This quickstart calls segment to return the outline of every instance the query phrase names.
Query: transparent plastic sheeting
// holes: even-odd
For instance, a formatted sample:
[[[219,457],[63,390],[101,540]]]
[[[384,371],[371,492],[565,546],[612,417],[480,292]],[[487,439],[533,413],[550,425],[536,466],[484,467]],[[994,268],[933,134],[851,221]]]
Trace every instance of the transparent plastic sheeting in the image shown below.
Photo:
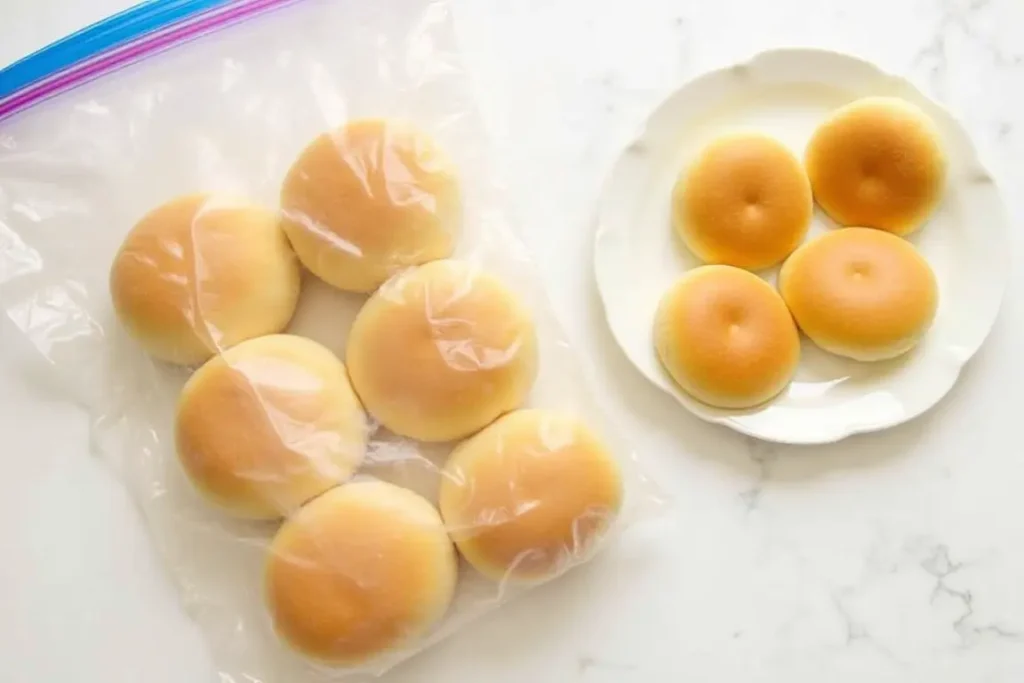
[[[90,29],[101,50],[6,95],[10,113],[0,128],[0,292],[8,318],[48,360],[71,399],[83,403],[93,418],[93,449],[115,467],[137,501],[193,618],[200,624],[224,680],[297,681],[372,677],[511,597],[586,560],[615,533],[659,505],[658,495],[637,470],[628,447],[611,434],[547,305],[544,292],[509,224],[445,2],[310,2],[195,3],[205,14],[182,16],[138,35]]]

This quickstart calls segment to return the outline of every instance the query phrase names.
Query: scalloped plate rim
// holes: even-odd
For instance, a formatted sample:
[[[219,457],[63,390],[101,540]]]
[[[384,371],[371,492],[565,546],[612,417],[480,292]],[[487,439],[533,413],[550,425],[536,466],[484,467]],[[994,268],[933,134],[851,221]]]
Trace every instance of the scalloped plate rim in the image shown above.
[[[859,68],[872,72],[873,78],[893,80],[927,101],[944,114],[971,154],[970,161],[989,179],[995,192],[999,219],[991,229],[999,234],[1001,244],[1009,246],[1009,218],[1002,192],[988,166],[982,159],[965,126],[949,109],[922,91],[910,79],[888,72],[878,65],[856,55],[816,47],[785,47],[761,51],[746,59],[706,70],[678,85],[655,105],[644,119],[640,133],[632,137],[619,151],[599,191],[595,220],[596,226],[593,249],[593,269],[603,317],[618,347],[638,372],[653,385],[674,398],[691,413],[706,422],[722,425],[747,436],[782,444],[807,445],[835,443],[855,435],[882,431],[913,420],[933,408],[952,390],[970,359],[979,351],[996,323],[1009,280],[1010,264],[1009,248],[1003,250],[1005,257],[999,265],[998,283],[999,289],[991,314],[977,332],[977,340],[971,347],[949,355],[955,360],[941,376],[935,376],[930,400],[923,401],[912,410],[899,412],[886,419],[863,422],[850,421],[841,429],[822,436],[808,438],[799,434],[771,435],[750,427],[735,415],[700,403],[670,382],[670,387],[649,377],[633,358],[612,319],[608,304],[610,297],[601,274],[603,257],[602,242],[608,232],[602,220],[604,204],[617,171],[629,149],[646,138],[650,121],[684,91],[702,82],[725,76],[731,71],[753,67],[759,62],[774,56],[801,57],[826,56],[831,59],[843,60]]]

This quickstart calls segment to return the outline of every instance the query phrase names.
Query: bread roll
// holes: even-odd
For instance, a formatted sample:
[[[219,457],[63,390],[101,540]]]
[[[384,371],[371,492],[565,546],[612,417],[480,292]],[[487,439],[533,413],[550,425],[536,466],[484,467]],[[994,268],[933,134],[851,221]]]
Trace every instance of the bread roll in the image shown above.
[[[840,225],[878,228],[899,235],[909,234],[925,221],[939,202],[945,185],[946,161],[937,127],[923,111],[911,103],[893,97],[868,97],[853,102],[835,111],[814,133],[806,149],[806,166],[816,201]]]
[[[538,410],[520,410],[508,414],[455,448],[444,468],[440,492],[440,511],[451,535],[464,558],[482,574],[495,580],[530,582],[550,578],[585,557],[616,516],[622,503],[622,482],[618,465],[606,446],[584,424],[569,416]]]
[[[903,354],[915,346],[932,322],[937,310],[938,294],[935,276],[925,259],[907,242],[886,232],[865,228],[847,228],[828,233],[802,246],[785,263],[780,273],[779,284],[782,295],[801,329],[817,345],[833,353],[864,361],[882,360]]]
[[[422,441],[439,442],[462,438],[486,426],[500,415],[519,406],[527,396],[537,373],[537,341],[531,316],[517,298],[496,278],[460,261],[446,260],[430,263],[398,275],[374,294],[360,311],[351,327],[347,349],[347,363],[354,387],[368,412],[394,433]]]
[[[287,234],[303,264],[318,277],[339,289],[370,293],[394,273],[406,267],[446,257],[452,253],[460,226],[462,206],[459,185],[452,163],[430,137],[406,124],[378,119],[354,120],[337,130],[324,133],[311,142],[292,165],[282,186],[281,201]]]
[[[271,519],[288,514],[313,497],[349,478],[364,456],[368,432],[366,420],[341,362],[327,349],[310,340],[292,335],[274,335],[244,342],[205,363],[187,382],[179,399],[176,423],[177,452],[185,471],[200,492],[227,511],[246,518]]]
[[[797,329],[782,299],[769,284],[752,273],[729,266],[713,265],[700,267],[685,274],[664,294],[657,311],[654,326],[654,338],[657,355],[673,380],[686,392],[698,400],[712,406],[736,409],[752,407],[767,401],[783,391],[791,380],[799,361],[800,347]]]
[[[438,513],[430,503],[413,492],[381,481],[360,481],[338,487],[313,500],[282,525],[271,544],[265,577],[266,599],[276,632],[301,655],[331,665],[355,665],[399,648],[429,630],[444,615],[453,596],[457,578],[457,558]]]
[[[779,263],[800,244],[808,229],[814,211],[809,181],[798,159],[780,142],[764,134],[744,132],[725,135],[711,142],[680,177],[673,190],[673,226],[691,252],[706,263],[731,265],[754,270],[766,268]]]
[[[300,269],[275,213],[268,210],[201,193],[173,199],[146,214],[129,232],[115,257],[110,274],[110,288],[115,312],[131,336],[150,354],[164,361],[188,365],[201,363],[219,350],[226,349],[242,341],[283,330],[294,313],[300,289]]]

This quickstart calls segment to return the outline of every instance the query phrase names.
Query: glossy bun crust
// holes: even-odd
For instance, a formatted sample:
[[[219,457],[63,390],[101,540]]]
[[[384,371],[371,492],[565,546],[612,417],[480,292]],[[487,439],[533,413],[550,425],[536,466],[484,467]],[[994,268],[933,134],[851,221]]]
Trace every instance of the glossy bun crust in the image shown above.
[[[482,574],[495,580],[534,581],[550,578],[585,557],[620,510],[623,492],[620,472],[614,457],[593,432],[575,418],[540,410],[521,410],[510,413],[456,447],[444,468],[440,494],[440,510],[452,537],[465,559]]]
[[[802,246],[787,260],[780,273],[779,281],[781,293],[802,331],[819,346],[833,353],[864,361],[882,360],[900,355],[914,347],[933,321],[938,305],[937,281],[927,261],[905,240],[883,231],[865,228],[846,228],[830,232]]]
[[[355,665],[402,647],[424,633],[443,617],[453,597],[457,578],[457,557],[438,513],[428,501],[408,490],[384,482],[364,481],[342,485],[313,500],[284,523],[271,543],[265,577],[266,600],[276,632],[300,654],[328,665]]]
[[[290,168],[280,193],[285,229],[302,263],[319,278],[342,290],[370,293],[393,274],[406,267],[446,257],[452,253],[460,227],[462,207],[459,184],[452,163],[431,138],[407,124],[380,119],[355,120],[334,131],[323,133],[310,143]]]
[[[809,181],[798,159],[781,143],[766,135],[755,133],[735,133],[718,138],[702,150],[697,158],[677,182],[673,192],[673,226],[689,250],[705,263],[730,265],[754,270],[777,265],[800,244],[809,226],[814,211]]]
[[[666,370],[679,387],[702,403],[723,408],[749,408],[765,402],[783,391],[795,373],[800,355],[799,335],[785,303],[769,284],[750,272],[729,266],[713,265],[695,269],[682,276],[663,296],[656,315],[654,333],[656,352]]]
[[[852,102],[833,113],[814,133],[807,147],[805,161],[816,201],[840,225],[878,228],[899,235],[906,235],[919,227],[933,211],[941,198],[945,184],[947,164],[937,127],[922,110],[906,101],[889,97],[869,97]]]
[[[365,417],[341,362],[329,350],[306,338],[288,335],[274,335],[244,342],[205,363],[189,380],[180,395],[176,423],[176,446],[184,470],[201,493],[230,513],[246,518],[273,519],[289,514],[314,497],[349,478],[364,457],[368,432]]]
[[[352,324],[345,356],[354,387],[368,412],[394,433],[422,441],[437,442],[460,439],[486,426],[500,415],[519,406],[527,396],[537,373],[538,353],[534,322],[522,303],[496,278],[461,261],[441,260],[408,271],[388,282],[369,299]]]
[[[164,361],[188,365],[201,363],[220,350],[226,349],[244,340],[284,330],[294,313],[300,289],[300,268],[275,213],[265,209],[207,195],[197,194],[176,198],[148,212],[129,232],[116,256],[110,272],[110,288],[115,312],[131,336],[150,354]]]

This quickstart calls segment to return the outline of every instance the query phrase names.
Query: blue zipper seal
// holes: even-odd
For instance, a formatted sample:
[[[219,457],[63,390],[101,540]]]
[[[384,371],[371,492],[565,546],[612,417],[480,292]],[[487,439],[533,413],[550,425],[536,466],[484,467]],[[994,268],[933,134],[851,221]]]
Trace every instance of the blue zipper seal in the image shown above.
[[[141,3],[61,39],[31,54],[0,70],[0,101],[29,86],[99,54],[131,42],[141,37],[224,5],[230,4],[233,0],[147,0]]]
[[[38,103],[158,53],[181,45],[198,37],[294,3],[299,0],[149,0],[54,43],[0,71],[0,120],[29,108]]]

